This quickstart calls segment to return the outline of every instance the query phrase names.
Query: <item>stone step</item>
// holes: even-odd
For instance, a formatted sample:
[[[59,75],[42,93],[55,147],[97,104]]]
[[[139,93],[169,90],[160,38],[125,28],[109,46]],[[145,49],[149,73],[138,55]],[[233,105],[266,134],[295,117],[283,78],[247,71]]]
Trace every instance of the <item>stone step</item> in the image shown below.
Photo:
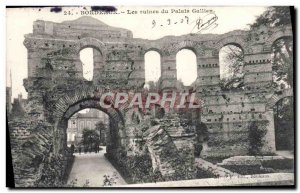
[[[196,167],[212,172],[215,175],[219,177],[237,176],[239,176],[239,174],[232,172],[229,170],[219,166],[213,164],[207,161],[200,158],[195,158],[195,161]]]

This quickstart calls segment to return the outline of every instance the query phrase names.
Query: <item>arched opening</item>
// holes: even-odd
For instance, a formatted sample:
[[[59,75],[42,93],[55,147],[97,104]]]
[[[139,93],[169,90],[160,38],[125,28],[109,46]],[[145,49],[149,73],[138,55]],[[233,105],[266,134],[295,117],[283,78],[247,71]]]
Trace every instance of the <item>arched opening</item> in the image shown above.
[[[80,59],[82,63],[82,73],[83,78],[89,81],[92,81],[94,77],[95,72],[96,72],[102,69],[103,67],[103,63],[102,56],[101,52],[97,49],[89,47],[82,49],[79,54],[80,54]]]
[[[208,128],[206,124],[200,121],[196,124],[195,129],[195,141],[194,145],[195,151],[194,153],[195,157],[200,157],[203,150],[205,151],[207,147],[208,135]]]
[[[65,150],[72,154],[75,158],[68,175],[67,184],[77,183],[73,185],[81,187],[88,184],[91,187],[100,187],[105,185],[106,175],[115,176],[116,178],[116,183],[120,185],[126,184],[125,180],[122,178],[118,170],[110,163],[111,161],[106,158],[106,154],[114,154],[120,146],[120,133],[117,120],[113,118],[109,111],[105,111],[98,108],[83,108],[78,111],[73,112],[67,117],[65,119],[67,123],[66,125],[65,132],[67,137],[63,137],[66,141],[66,148]]]
[[[293,98],[291,95],[290,97],[286,97],[281,99],[277,102],[273,108],[274,112],[274,118],[275,136],[275,140],[276,150],[279,151],[285,150],[292,151],[294,150],[294,125],[294,109]]]
[[[109,116],[105,113],[96,109],[85,109],[76,113],[71,117],[70,117],[68,121],[67,134],[67,143],[68,147],[74,146],[75,153],[81,153],[81,149],[85,153],[95,151],[99,151],[100,146],[106,146],[106,139],[107,131],[109,127]],[[83,136],[91,138],[90,144],[86,137],[85,139]]]
[[[293,86],[293,41],[292,37],[282,37],[278,39],[272,44],[272,62],[273,80],[274,86],[279,89],[283,89],[292,88]]]
[[[124,136],[124,122],[123,118],[120,113],[117,109],[109,108],[102,108],[98,100],[87,99],[89,100],[84,100],[74,104],[70,106],[64,114],[62,119],[58,123],[57,129],[63,131],[59,133],[63,134],[61,143],[58,139],[59,146],[58,151],[64,151],[65,148],[67,148],[67,129],[69,125],[75,120],[73,116],[77,117],[83,116],[83,114],[87,113],[87,116],[93,117],[96,120],[97,115],[104,118],[99,119],[101,123],[101,119],[105,119],[107,124],[108,122],[110,127],[107,127],[108,135],[106,136],[105,143],[107,146],[107,152],[111,154],[110,150],[114,151],[116,148],[121,148],[122,144],[122,136]],[[77,127],[81,129],[81,130],[88,127],[93,128],[95,127],[95,121],[91,122],[91,121],[84,122],[80,122],[79,123],[77,119]],[[70,133],[70,139],[72,136]]]
[[[147,51],[144,57],[145,63],[145,88],[147,88],[150,90],[157,90],[159,85],[159,80],[161,76],[161,58],[160,54],[156,51]]]
[[[189,86],[193,84],[196,81],[197,77],[197,59],[196,55],[192,50],[188,49],[183,49],[179,51],[176,56],[176,65],[178,86]]]
[[[244,80],[243,82],[244,74],[243,70],[244,64],[244,54],[243,50],[239,45],[235,44],[227,44],[220,49],[219,53],[219,57],[220,75],[221,89],[225,90],[236,89],[243,89],[244,85]]]

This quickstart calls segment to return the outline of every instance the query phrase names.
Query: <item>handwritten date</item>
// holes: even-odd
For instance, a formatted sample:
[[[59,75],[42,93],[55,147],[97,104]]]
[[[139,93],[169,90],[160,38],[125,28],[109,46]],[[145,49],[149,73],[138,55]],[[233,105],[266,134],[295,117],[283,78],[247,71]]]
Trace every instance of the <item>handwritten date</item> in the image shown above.
[[[154,28],[158,26],[163,27],[179,24],[192,25],[191,33],[200,33],[206,30],[213,29],[217,27],[218,26],[217,22],[218,18],[215,13],[208,13],[208,14],[202,17],[199,16],[199,17],[193,20],[192,20],[187,16],[185,16],[178,21],[174,21],[171,19],[167,19],[164,23],[158,24],[159,23],[155,20],[152,20],[152,28]]]

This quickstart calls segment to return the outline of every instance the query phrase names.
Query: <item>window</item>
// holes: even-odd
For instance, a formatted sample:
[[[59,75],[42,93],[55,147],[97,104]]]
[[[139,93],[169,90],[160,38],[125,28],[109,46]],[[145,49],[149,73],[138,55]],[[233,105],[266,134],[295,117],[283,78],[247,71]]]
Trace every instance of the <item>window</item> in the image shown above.
[[[102,56],[100,52],[96,49],[90,48],[85,48],[80,51],[80,59],[82,63],[82,68],[83,78],[84,78],[89,81],[91,81],[93,80],[94,66],[101,66],[102,62]]]
[[[145,54],[144,58],[145,62],[145,87],[149,87],[148,88],[152,85],[152,83],[155,85],[161,76],[161,58],[160,54],[156,51],[149,51]]]
[[[219,57],[220,75],[220,79],[224,81],[224,85],[226,82],[230,82],[230,80],[234,80],[236,78],[242,78],[244,74],[243,70],[244,64],[244,54],[242,49],[239,45],[233,44],[228,44],[221,48],[219,52]],[[240,79],[239,83],[242,83],[243,79]],[[235,83],[235,84],[237,88],[239,84]]]
[[[176,58],[177,79],[177,80],[182,81],[183,85],[188,86],[189,86],[194,82],[196,81],[197,77],[197,59],[196,55],[192,50],[186,49],[182,49],[177,53]]]

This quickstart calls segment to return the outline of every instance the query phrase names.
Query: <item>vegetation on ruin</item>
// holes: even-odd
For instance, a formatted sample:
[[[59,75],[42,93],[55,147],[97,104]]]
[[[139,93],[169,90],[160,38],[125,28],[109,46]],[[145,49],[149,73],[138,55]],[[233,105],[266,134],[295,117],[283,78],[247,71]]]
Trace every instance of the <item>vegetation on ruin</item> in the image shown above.
[[[294,104],[293,97],[286,97],[288,98],[284,98],[277,102],[277,103],[274,107],[274,115],[275,135],[275,140],[277,141],[276,148],[279,150],[287,149],[292,150],[294,149],[294,108],[293,110]],[[290,140],[285,140],[288,139]]]
[[[249,126],[249,137],[248,135],[249,143],[249,155],[262,155],[262,151],[261,150],[264,145],[266,142],[264,139],[265,136],[267,132],[266,128],[268,124],[268,122],[264,121],[265,122],[252,121]]]
[[[293,39],[290,37],[284,37],[275,41],[272,46],[272,57],[273,79],[275,83],[274,87],[286,84],[291,87],[293,86]],[[243,74],[241,70],[243,65],[244,60],[243,51],[237,46],[233,45],[229,45],[223,50],[226,54],[224,58],[223,57],[224,63],[229,66],[228,72],[230,75],[226,78],[221,79],[220,85],[223,90],[236,89],[243,88]],[[289,25],[291,25],[290,14],[290,7],[277,7],[269,7],[262,15],[258,16],[253,24],[249,24],[250,28],[255,32],[255,30],[262,26],[271,27],[279,27]]]
[[[105,154],[105,155],[116,169],[118,170],[127,183],[141,183],[154,182],[163,181],[162,177],[159,171],[153,171],[152,162],[152,161],[149,154],[139,155],[130,156],[126,156],[123,154],[121,154],[121,158],[117,159],[113,157],[108,154]]]

